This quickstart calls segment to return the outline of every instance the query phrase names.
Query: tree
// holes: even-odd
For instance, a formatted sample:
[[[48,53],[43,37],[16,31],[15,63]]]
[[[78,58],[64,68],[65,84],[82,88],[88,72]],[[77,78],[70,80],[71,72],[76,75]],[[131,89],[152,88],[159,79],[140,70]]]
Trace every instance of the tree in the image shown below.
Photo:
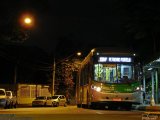
[[[65,60],[59,63],[57,68],[56,70],[56,74],[57,72],[56,77],[57,77],[56,82],[59,86],[57,92],[60,94],[65,94],[67,98],[72,98],[74,96],[75,88],[74,90],[75,86],[76,77],[74,73],[78,71],[79,67],[79,65],[80,65],[78,60],[76,59],[68,59],[66,60]]]

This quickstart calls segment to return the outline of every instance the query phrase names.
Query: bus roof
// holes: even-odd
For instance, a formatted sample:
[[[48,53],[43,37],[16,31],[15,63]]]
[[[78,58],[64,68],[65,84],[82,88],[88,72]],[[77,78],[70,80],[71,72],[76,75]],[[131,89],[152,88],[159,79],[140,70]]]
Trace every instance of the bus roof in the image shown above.
[[[88,62],[92,56],[97,55],[103,55],[101,56],[106,55],[110,56],[108,55],[115,56],[133,56],[133,51],[123,48],[116,48],[118,47],[114,48],[104,47],[101,47],[97,48],[93,48],[84,59],[82,62],[81,66],[82,64],[82,66]]]
[[[115,55],[113,54],[118,55],[116,54],[121,55],[133,56],[133,53],[135,53],[131,50],[129,50],[125,48],[109,48],[101,47],[99,48],[94,48],[90,51],[93,52],[95,53],[93,54],[99,53],[101,55]]]

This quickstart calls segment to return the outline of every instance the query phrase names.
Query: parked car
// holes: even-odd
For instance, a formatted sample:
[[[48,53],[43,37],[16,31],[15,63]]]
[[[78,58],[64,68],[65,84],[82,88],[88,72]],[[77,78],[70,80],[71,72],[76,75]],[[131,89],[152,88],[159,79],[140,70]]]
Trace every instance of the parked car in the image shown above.
[[[10,105],[9,105],[12,109],[13,107],[16,108],[17,106],[17,100],[16,95],[13,95],[15,94],[11,91],[6,91],[6,95],[9,101]]]
[[[53,106],[54,106],[58,107],[59,105],[64,106],[66,107],[67,105],[67,101],[65,96],[63,95],[55,95],[53,96],[52,97],[52,102]]]
[[[32,105],[33,107],[38,106],[52,106],[52,105],[51,97],[49,96],[39,96],[37,97],[36,98],[36,99],[32,101]]]
[[[0,107],[6,108],[10,108],[10,101],[8,97],[7,98],[5,89],[1,88],[0,89]]]

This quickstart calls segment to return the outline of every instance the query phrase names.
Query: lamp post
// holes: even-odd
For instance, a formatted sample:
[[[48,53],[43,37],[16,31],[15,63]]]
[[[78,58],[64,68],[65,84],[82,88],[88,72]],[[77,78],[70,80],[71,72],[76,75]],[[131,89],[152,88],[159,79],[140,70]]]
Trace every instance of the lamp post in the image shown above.
[[[53,76],[52,83],[52,93],[50,94],[54,95],[55,93],[54,89],[55,87],[55,80],[56,76],[55,78],[56,72],[56,64],[66,61],[64,60],[67,60],[75,55],[75,53],[74,53],[69,56],[61,60],[60,60],[56,63],[55,58],[54,56],[53,67],[53,74],[52,78]],[[76,54],[77,56],[81,56],[81,52],[77,52]]]
[[[22,14],[24,15],[20,16],[19,20],[17,21],[19,21],[19,25],[23,28],[24,31],[29,30],[27,29],[32,27],[33,28],[34,23],[34,19],[32,15],[30,14]],[[17,94],[17,73],[18,65],[17,67],[18,63],[18,59],[16,63],[15,62],[14,73],[14,89],[16,96]]]

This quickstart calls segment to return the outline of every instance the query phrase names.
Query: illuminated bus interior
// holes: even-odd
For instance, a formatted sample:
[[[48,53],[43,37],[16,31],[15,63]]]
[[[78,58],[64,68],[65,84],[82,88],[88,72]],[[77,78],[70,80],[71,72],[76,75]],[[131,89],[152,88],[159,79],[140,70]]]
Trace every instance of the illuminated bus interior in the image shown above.
[[[104,63],[102,64],[94,64],[94,80],[97,81],[107,83],[123,83],[131,81],[133,78],[133,66],[130,64],[108,64]]]

